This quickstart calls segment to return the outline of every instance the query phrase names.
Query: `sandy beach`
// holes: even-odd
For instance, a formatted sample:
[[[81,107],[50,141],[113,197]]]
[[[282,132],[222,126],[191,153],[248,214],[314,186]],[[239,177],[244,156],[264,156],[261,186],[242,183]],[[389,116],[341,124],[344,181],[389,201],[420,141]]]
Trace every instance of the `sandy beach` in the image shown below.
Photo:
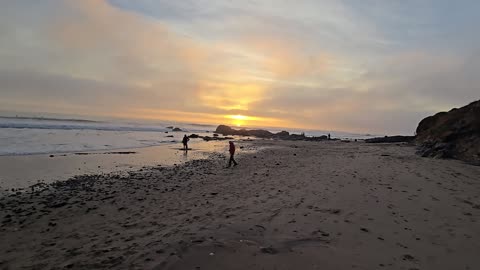
[[[178,166],[156,166],[132,172],[83,177],[49,186],[42,186],[0,198],[0,269],[9,269],[411,269],[480,269],[480,181],[480,168],[455,160],[444,160],[418,157],[413,146],[402,144],[371,144],[339,141],[305,142],[260,140],[252,142],[238,142],[245,150],[263,148],[255,153],[238,153],[239,166],[226,170],[226,153],[218,152],[210,155],[208,159],[192,160]]]

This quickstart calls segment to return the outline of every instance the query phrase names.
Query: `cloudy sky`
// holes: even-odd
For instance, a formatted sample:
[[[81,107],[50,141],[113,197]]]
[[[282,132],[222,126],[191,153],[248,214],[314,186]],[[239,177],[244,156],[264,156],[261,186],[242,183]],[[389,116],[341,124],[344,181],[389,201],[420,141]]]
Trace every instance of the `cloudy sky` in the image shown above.
[[[410,134],[422,118],[436,112],[464,105],[480,97],[480,37],[478,33],[480,1],[420,0],[416,1],[352,0],[265,0],[261,1],[205,0],[29,0],[0,0],[0,108],[5,111],[26,112],[44,112],[92,116],[151,119],[167,119],[186,122],[308,128],[345,131]]]

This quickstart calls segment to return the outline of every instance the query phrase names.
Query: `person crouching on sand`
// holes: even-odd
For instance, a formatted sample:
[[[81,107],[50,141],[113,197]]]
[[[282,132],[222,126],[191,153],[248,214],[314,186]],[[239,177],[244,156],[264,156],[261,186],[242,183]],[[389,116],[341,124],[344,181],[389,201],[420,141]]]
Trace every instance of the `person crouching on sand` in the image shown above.
[[[184,147],[184,151],[185,149],[187,152],[188,148],[188,142],[190,139],[186,136],[188,135],[184,135],[182,142]]]
[[[230,159],[229,161],[228,168],[230,168],[233,162],[234,166],[236,166],[239,164],[235,161],[234,157],[236,148],[235,149],[235,145],[233,141],[230,141],[229,144]]]

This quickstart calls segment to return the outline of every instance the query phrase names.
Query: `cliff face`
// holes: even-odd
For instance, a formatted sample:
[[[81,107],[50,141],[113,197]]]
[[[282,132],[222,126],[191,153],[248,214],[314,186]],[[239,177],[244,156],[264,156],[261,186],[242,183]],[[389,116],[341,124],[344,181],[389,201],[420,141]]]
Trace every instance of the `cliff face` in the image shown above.
[[[453,109],[448,112],[441,112],[422,120],[419,124],[416,131],[416,142],[420,145],[419,154],[426,157],[455,158],[476,164],[480,164],[480,100],[458,109]]]

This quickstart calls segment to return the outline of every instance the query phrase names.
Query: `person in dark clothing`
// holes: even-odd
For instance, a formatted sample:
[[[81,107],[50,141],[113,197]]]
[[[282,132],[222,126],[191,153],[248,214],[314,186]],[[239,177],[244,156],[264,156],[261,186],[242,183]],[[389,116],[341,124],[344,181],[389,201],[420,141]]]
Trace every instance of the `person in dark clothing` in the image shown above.
[[[233,162],[234,166],[236,166],[239,164],[235,161],[234,157],[236,148],[235,149],[235,145],[233,141],[230,141],[229,144],[230,159],[229,161],[228,168],[231,167],[231,166]]]
[[[184,147],[184,151],[185,149],[187,152],[188,148],[188,141],[190,140],[187,135],[184,135],[182,142]]]

